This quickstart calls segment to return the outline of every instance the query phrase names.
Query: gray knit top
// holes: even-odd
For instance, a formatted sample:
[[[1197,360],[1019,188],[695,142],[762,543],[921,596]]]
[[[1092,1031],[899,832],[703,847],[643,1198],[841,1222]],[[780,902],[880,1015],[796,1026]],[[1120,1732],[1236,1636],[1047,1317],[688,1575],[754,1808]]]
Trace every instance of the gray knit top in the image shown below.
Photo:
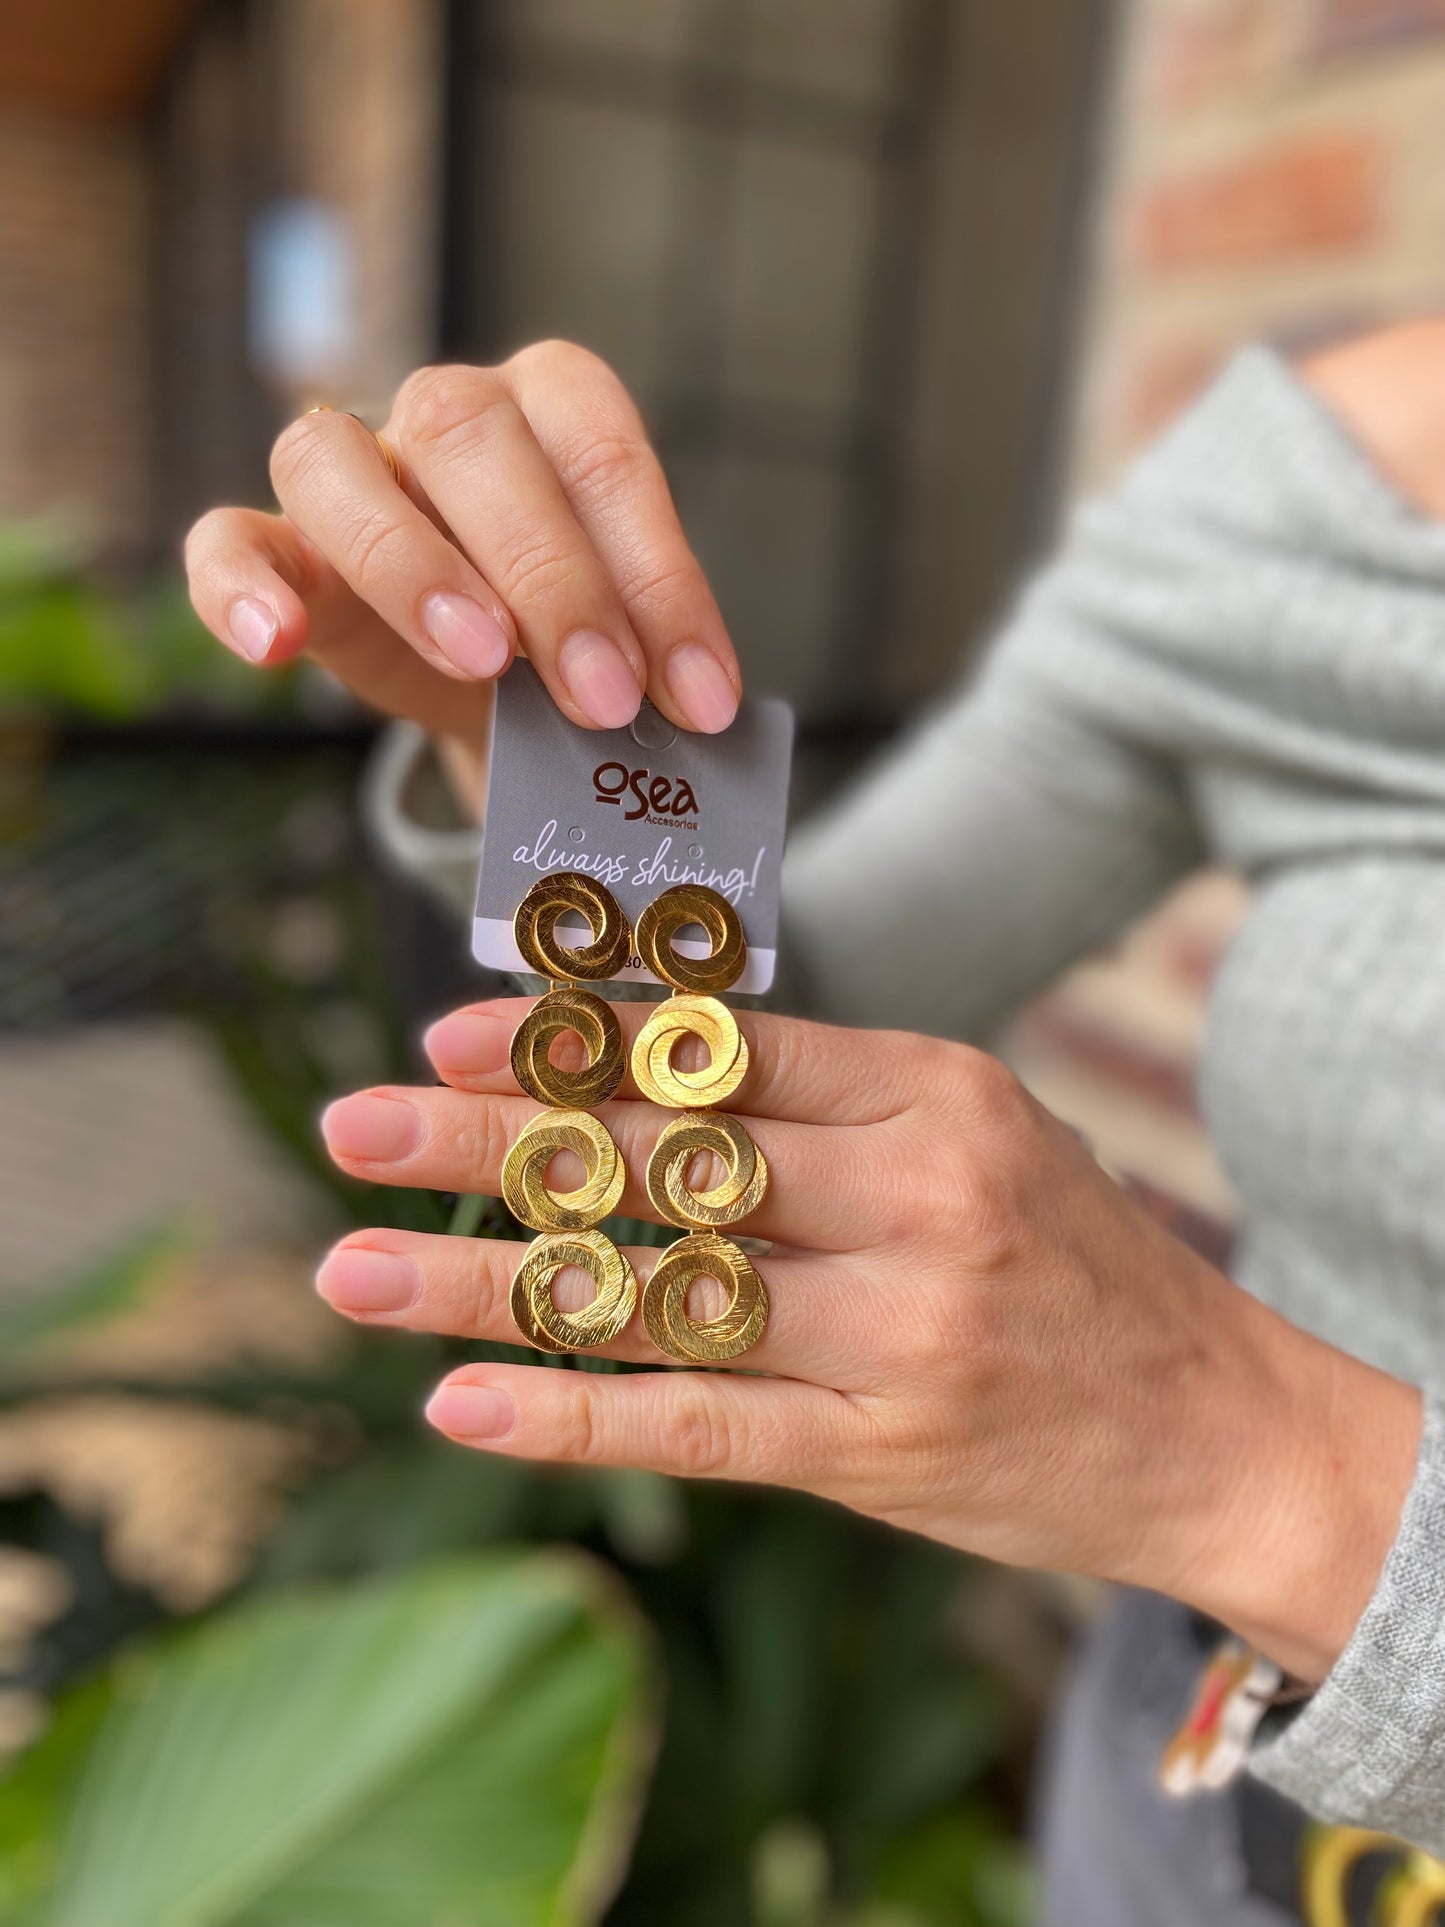
[[[1253,908],[1213,987],[1202,1073],[1205,1119],[1244,1209],[1237,1279],[1300,1325],[1412,1382],[1445,1387],[1445,528],[1404,505],[1280,358],[1252,349],[1107,500],[1083,510],[1065,554],[1030,589],[975,680],[791,844],[785,867],[786,942],[809,1009],[840,1022],[985,1037],[1013,1005],[1146,911],[1175,879],[1205,859],[1221,860],[1253,880]],[[1374,1599],[1322,1691],[1255,1752],[1254,1771],[1320,1815],[1384,1829],[1445,1855],[1445,1406],[1430,1399],[1415,1487]],[[407,836],[385,809],[381,827],[395,847]],[[412,867],[447,868],[411,849]],[[901,967],[897,931],[913,932]]]

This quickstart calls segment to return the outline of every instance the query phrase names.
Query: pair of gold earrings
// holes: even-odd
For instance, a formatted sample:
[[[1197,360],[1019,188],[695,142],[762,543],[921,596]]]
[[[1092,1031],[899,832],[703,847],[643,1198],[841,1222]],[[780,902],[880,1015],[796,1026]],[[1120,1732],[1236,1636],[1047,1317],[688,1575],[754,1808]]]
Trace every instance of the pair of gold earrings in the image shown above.
[[[551,1108],[529,1121],[507,1153],[502,1174],[504,1200],[516,1218],[544,1234],[531,1245],[512,1283],[511,1312],[522,1338],[543,1351],[586,1350],[615,1340],[630,1322],[640,1298],[636,1274],[614,1243],[594,1227],[619,1204],[627,1180],[623,1158],[610,1134],[588,1109],[616,1094],[627,1062],[617,1015],[606,1001],[580,985],[614,976],[632,954],[634,934],[614,896],[591,878],[564,871],[542,879],[529,890],[513,920],[518,949],[529,966],[552,982],[512,1036],[511,1065],[521,1089]],[[742,1250],[717,1229],[745,1218],[761,1202],[770,1179],[765,1159],[738,1118],[710,1112],[736,1092],[748,1070],[748,1044],[719,994],[737,982],[747,955],[741,920],[725,898],[701,885],[679,885],[661,894],[638,918],[634,942],[642,960],[672,991],[643,1024],[630,1053],[633,1080],[649,1101],[686,1109],[665,1126],[648,1161],[645,1189],[659,1216],[691,1233],[665,1251],[640,1293],[645,1329],[662,1352],[690,1364],[725,1362],[751,1349],[766,1328],[770,1308],[765,1284]],[[567,1313],[555,1305],[553,1287],[560,1271],[573,1264],[587,1271],[597,1288],[590,1304]],[[702,1276],[716,1276],[729,1290],[729,1304],[715,1319],[695,1320],[686,1309],[689,1289]],[[576,1153],[585,1165],[582,1185],[558,1194],[546,1185],[547,1165],[560,1149]],[[702,1151],[715,1153],[726,1169],[721,1183],[695,1191],[687,1180],[692,1161]],[[578,1035],[587,1053],[582,1069],[564,1070],[550,1062],[551,1046],[566,1031]],[[700,960],[679,954],[673,939],[693,923],[705,930],[711,952]],[[557,940],[557,924],[570,912],[587,921],[590,942],[566,949]],[[701,1039],[709,1058],[701,1069],[678,1069],[673,1054],[687,1036]]]

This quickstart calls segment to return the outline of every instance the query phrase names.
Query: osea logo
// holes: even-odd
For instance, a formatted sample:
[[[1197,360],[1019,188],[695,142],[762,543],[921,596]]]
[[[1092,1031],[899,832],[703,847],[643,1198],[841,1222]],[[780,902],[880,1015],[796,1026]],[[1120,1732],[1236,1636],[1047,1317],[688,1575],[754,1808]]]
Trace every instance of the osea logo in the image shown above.
[[[700,807],[688,781],[642,768],[632,769],[617,760],[597,766],[593,776],[596,801],[622,808],[625,799],[631,799],[624,812],[627,821],[635,821],[645,816],[670,819],[696,818]]]

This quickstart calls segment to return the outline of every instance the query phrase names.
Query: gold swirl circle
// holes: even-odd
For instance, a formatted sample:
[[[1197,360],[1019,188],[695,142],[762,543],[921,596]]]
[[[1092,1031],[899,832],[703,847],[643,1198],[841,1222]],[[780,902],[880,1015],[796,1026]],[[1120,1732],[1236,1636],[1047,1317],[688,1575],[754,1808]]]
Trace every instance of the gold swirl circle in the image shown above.
[[[677,1109],[708,1109],[724,1103],[739,1087],[749,1068],[749,1049],[732,1012],[714,998],[676,992],[657,1006],[641,1028],[632,1046],[631,1065],[633,1078],[642,1094],[654,1104]],[[672,1065],[672,1053],[683,1036],[699,1036],[710,1054],[707,1065],[696,1071],[681,1071]]]
[[[510,1054],[512,1071],[523,1091],[540,1102],[566,1109],[588,1109],[614,1096],[626,1068],[621,1030],[612,1006],[595,994],[572,986],[551,989],[527,1013],[512,1036]],[[556,1037],[570,1031],[578,1035],[587,1051],[587,1065],[578,1071],[562,1070],[550,1062],[549,1049]]]
[[[741,921],[734,906],[716,891],[698,884],[680,884],[665,891],[640,913],[635,932],[638,953],[648,970],[678,991],[715,996],[731,988],[742,972],[746,958],[746,942]],[[700,925],[712,944],[711,954],[702,960],[683,957],[674,949],[673,940],[680,930],[691,924]]]
[[[697,1229],[737,1223],[754,1211],[765,1195],[770,1181],[766,1160],[741,1122],[732,1116],[692,1112],[673,1119],[664,1127],[648,1163],[645,1182],[650,1201],[665,1221]],[[693,1192],[686,1175],[694,1156],[701,1151],[712,1152],[724,1161],[728,1172],[721,1184]]]
[[[529,889],[514,914],[514,937],[524,961],[537,973],[564,982],[579,980],[597,981],[611,977],[626,963],[631,951],[632,935],[627,919],[613,894],[592,878],[573,872],[558,872],[542,878]],[[571,911],[581,915],[588,924],[592,941],[575,949],[564,948],[557,940],[556,927],[560,919]]]
[[[513,1280],[510,1298],[513,1320],[524,1339],[539,1350],[558,1352],[589,1349],[612,1341],[622,1334],[637,1307],[638,1287],[632,1267],[610,1238],[591,1229],[568,1233],[549,1233],[538,1238],[528,1249]],[[593,1301],[575,1312],[563,1312],[556,1306],[551,1290],[559,1273],[571,1264],[586,1270],[597,1289]]]
[[[711,1231],[693,1233],[668,1248],[648,1279],[642,1293],[642,1315],[650,1340],[667,1355],[689,1364],[724,1363],[748,1351],[765,1332],[771,1310],[766,1284],[745,1254],[732,1242]],[[716,1318],[696,1323],[687,1313],[686,1302],[690,1285],[701,1276],[715,1277],[729,1288],[730,1300],[726,1310]]]
[[[625,1166],[615,1143],[601,1121],[583,1111],[540,1113],[526,1124],[504,1158],[501,1186],[505,1203],[514,1216],[532,1228],[545,1231],[578,1231],[595,1225],[616,1209],[625,1185]],[[556,1152],[566,1149],[582,1157],[587,1174],[582,1185],[564,1193],[552,1193],[545,1184],[546,1167]]]

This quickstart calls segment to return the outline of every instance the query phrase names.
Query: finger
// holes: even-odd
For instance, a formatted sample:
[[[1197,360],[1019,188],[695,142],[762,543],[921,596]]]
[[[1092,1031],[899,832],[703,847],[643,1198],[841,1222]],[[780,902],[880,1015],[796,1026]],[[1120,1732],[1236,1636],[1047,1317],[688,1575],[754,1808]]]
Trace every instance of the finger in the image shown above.
[[[322,1118],[323,1135],[334,1162],[357,1179],[400,1186],[498,1196],[505,1153],[540,1108],[532,1099],[461,1093],[442,1085],[431,1089],[388,1087],[348,1096],[331,1105]],[[771,1178],[766,1196],[742,1227],[748,1234],[822,1251],[852,1250],[867,1243],[877,1210],[876,1191],[903,1176],[885,1170],[884,1146],[869,1145],[869,1169],[859,1167],[856,1136],[822,1127],[749,1119],[749,1130],[768,1163]],[[652,1105],[612,1102],[595,1110],[622,1154],[628,1178],[618,1209],[621,1214],[659,1223],[642,1182],[649,1156],[670,1114]],[[566,1189],[580,1180],[561,1174],[560,1154],[554,1188]]]
[[[637,714],[646,680],[646,661],[614,584],[567,503],[559,480],[511,393],[493,370],[458,367],[422,370],[400,392],[387,433],[465,552],[503,596],[529,658],[565,715],[587,727],[618,728]]]
[[[190,596],[197,613],[220,642],[251,663],[277,666],[293,659],[306,645],[313,627],[305,595],[317,588],[296,531],[280,517],[245,508],[226,507],[213,510],[198,520],[186,537],[185,558]]]
[[[317,1273],[317,1290],[333,1309],[362,1323],[506,1343],[523,1343],[510,1312],[510,1286],[529,1246],[520,1242],[419,1234],[389,1229],[371,1229],[349,1235],[328,1253]],[[753,1260],[769,1289],[771,1319],[761,1339],[735,1362],[739,1369],[780,1373],[834,1385],[851,1385],[874,1349],[864,1340],[863,1312],[851,1269],[838,1260],[773,1255]],[[595,1355],[654,1366],[665,1361],[637,1317],[617,1342],[596,1348]],[[562,1275],[554,1289],[560,1308],[574,1311],[589,1300],[592,1287],[582,1272]],[[642,1286],[663,1254],[660,1247],[628,1247],[623,1252]],[[702,1315],[715,1316],[726,1303],[720,1284],[706,1299]]]
[[[611,576],[647,661],[648,693],[657,707],[683,726],[710,733],[726,728],[736,713],[742,685],[738,663],[719,608],[682,529],[661,464],[651,447],[642,418],[622,382],[600,358],[569,342],[548,341],[522,351],[500,369],[558,477],[572,512]]]
[[[426,1409],[429,1422],[458,1443],[528,1459],[583,1465],[626,1466],[686,1477],[710,1477],[803,1487],[835,1495],[847,1489],[866,1468],[870,1428],[864,1409],[839,1392],[798,1381],[690,1371],[615,1376],[540,1370],[525,1366],[464,1365],[444,1379]]]
[[[373,435],[352,416],[325,410],[301,417],[284,429],[273,450],[270,471],[284,512],[346,582],[435,671],[463,682],[492,681],[507,668],[516,647],[516,631],[505,603],[485,577],[397,483]]]
[[[286,517],[228,506],[208,512],[191,529],[184,547],[191,599],[202,620],[221,641],[258,665],[280,666],[304,651],[340,677],[361,699],[386,714],[409,717],[433,732],[477,736],[489,721],[491,686],[463,685],[443,675],[408,646]]]
[[[735,1013],[749,1048],[749,1070],[729,1109],[790,1122],[847,1125],[879,1123],[907,1109],[936,1072],[938,1060],[965,1048],[900,1032],[843,1030],[833,1026],[752,1011]],[[458,1089],[502,1095],[521,1094],[510,1064],[510,1039],[536,999],[510,997],[470,1006],[440,1019],[426,1032],[424,1047],[442,1079]],[[629,1057],[634,1038],[656,1006],[642,1001],[613,1004]],[[558,1044],[553,1058],[562,1069],[579,1069],[585,1058],[580,1038],[569,1032]],[[629,1074],[624,1092],[639,1096]]]

